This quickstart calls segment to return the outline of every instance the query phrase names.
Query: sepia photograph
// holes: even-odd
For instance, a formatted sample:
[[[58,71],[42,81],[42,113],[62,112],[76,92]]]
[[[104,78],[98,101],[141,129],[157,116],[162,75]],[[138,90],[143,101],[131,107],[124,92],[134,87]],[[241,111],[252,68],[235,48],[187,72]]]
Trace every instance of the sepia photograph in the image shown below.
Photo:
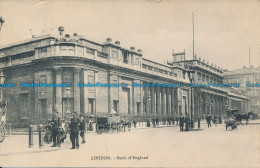
[[[80,0],[0,0],[0,167],[119,167],[228,168],[260,168],[260,0]]]

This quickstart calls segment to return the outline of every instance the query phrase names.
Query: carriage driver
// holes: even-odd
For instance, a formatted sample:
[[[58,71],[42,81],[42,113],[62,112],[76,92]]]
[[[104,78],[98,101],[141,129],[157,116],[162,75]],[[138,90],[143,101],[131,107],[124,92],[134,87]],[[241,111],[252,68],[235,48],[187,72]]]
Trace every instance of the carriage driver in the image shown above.
[[[116,115],[117,112],[116,111],[114,106],[111,110],[110,114],[112,115]]]

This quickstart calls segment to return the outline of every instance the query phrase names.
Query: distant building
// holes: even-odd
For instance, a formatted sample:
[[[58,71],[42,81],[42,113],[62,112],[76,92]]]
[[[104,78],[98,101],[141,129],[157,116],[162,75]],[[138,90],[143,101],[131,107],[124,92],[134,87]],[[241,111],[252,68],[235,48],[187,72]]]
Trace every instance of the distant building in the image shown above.
[[[246,91],[246,94],[249,98],[249,111],[252,111],[260,114],[260,67],[256,68],[251,67],[249,68],[243,67],[242,69],[238,69],[233,71],[228,71],[224,72],[224,81],[227,83],[238,83],[241,85],[242,89]],[[250,88],[249,85],[249,84],[251,84]],[[255,85],[255,87],[252,86]]]
[[[248,107],[247,105],[248,99],[245,92],[239,88],[233,87],[215,87],[212,85],[224,84],[223,79],[223,70],[218,66],[211,64],[204,59],[198,58],[196,57],[192,60],[185,60],[185,52],[182,53],[173,53],[173,61],[169,61],[168,64],[176,67],[180,67],[191,70],[195,72],[194,80],[194,84],[204,84],[208,85],[209,83],[213,84],[209,87],[196,87],[193,89],[194,93],[194,112],[195,116],[203,116],[208,114],[217,115],[224,115],[227,109],[237,109],[242,112],[246,112]]]

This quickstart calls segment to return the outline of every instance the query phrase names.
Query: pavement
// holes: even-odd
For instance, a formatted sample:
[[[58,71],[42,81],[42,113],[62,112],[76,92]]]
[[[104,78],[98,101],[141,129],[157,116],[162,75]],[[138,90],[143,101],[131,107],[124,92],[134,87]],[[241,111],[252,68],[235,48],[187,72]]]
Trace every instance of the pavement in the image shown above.
[[[14,135],[7,137],[4,142],[0,144],[0,166],[18,166],[29,167],[38,166],[73,167],[87,167],[85,166],[95,167],[185,167],[260,167],[260,132],[259,121],[250,122],[250,125],[240,125],[237,130],[225,130],[225,125],[221,124],[208,128],[204,120],[201,124],[201,129],[196,131],[179,132],[179,126],[170,126],[172,127],[163,126],[155,128],[152,127],[148,128],[143,125],[141,125],[136,128],[131,129],[131,132],[117,133],[106,133],[102,134],[90,133],[86,133],[86,144],[80,144],[80,150],[71,150],[71,144],[68,138],[60,148],[55,148],[49,147],[53,144],[46,144],[40,149],[38,145],[38,136],[34,136],[34,147],[28,148],[28,135]],[[101,161],[99,156],[111,157],[109,160],[103,159]],[[133,160],[133,156],[139,157],[141,160],[135,159]],[[147,157],[149,159],[141,159]]]

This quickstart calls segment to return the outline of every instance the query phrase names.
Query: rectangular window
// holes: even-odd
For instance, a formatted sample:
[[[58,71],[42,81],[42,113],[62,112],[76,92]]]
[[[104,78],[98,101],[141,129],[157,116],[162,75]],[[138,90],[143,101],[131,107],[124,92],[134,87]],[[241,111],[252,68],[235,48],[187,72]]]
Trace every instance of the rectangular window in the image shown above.
[[[117,84],[117,80],[113,80],[113,84]]]
[[[202,73],[198,72],[198,80],[201,81],[201,74]]]
[[[183,71],[183,79],[187,78],[186,77],[186,72]]]
[[[206,75],[202,74],[202,81],[205,82],[205,76]]]
[[[90,84],[94,84],[94,80],[93,76],[89,75],[88,77],[88,81]]]
[[[115,50],[113,50],[112,57],[116,59],[117,59],[117,51]]]
[[[139,65],[139,58],[136,58],[135,63],[137,65]]]
[[[128,64],[129,61],[128,54],[126,51],[123,51],[123,60],[125,64]]]

